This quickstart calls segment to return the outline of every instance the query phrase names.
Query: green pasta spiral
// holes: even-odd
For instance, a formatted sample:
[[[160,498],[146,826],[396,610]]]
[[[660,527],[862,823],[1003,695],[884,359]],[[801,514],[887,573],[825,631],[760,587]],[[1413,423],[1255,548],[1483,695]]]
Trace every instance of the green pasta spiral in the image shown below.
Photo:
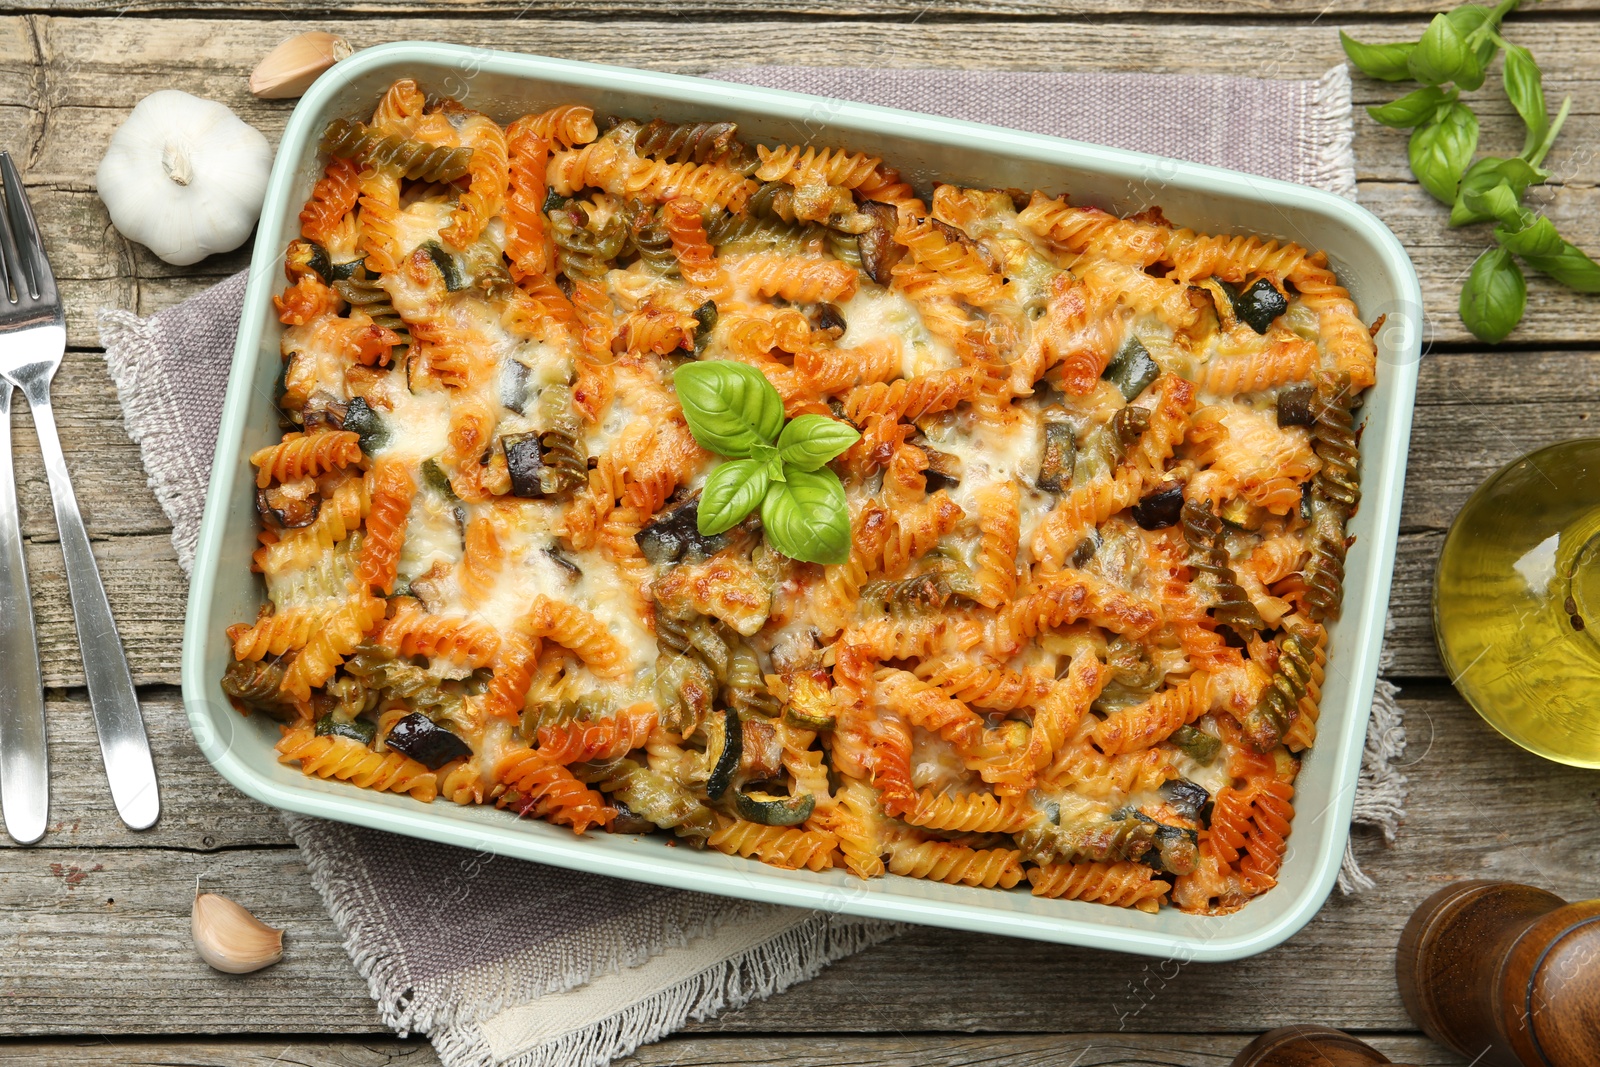
[[[741,642],[732,650],[724,696],[729,707],[743,715],[757,715],[767,718],[776,717],[781,711],[781,706],[765,684],[756,654],[748,645]]]
[[[556,247],[556,268],[570,279],[595,281],[604,276],[622,250],[628,231],[626,221],[619,215],[613,215],[602,224],[595,224],[581,205],[569,205],[550,214],[550,236]]]
[[[1278,745],[1299,712],[1299,701],[1306,693],[1312,673],[1315,650],[1299,635],[1289,634],[1280,641],[1278,664],[1255,706],[1245,719],[1244,731],[1248,740],[1257,751],[1266,752]]]
[[[634,138],[635,150],[642,155],[670,162],[702,164],[716,162],[725,165],[746,176],[754,172],[759,163],[756,153],[737,138],[737,124],[729,122],[709,122],[674,124],[656,118],[640,129]]]
[[[669,778],[631,759],[622,759],[597,785],[600,790],[622,801],[629,809],[658,826],[702,843],[717,829],[713,813],[683,786]]]
[[[1190,552],[1188,562],[1196,574],[1209,574],[1216,598],[1213,614],[1218,623],[1232,627],[1243,636],[1264,624],[1259,613],[1238,583],[1228,553],[1224,528],[1208,504],[1190,500],[1185,502],[1180,513],[1180,524]]]
[[[397,173],[408,179],[432,182],[452,182],[468,174],[473,150],[469,148],[438,146],[395,135],[387,135],[358,121],[336,118],[329,123],[322,138],[321,149],[327,154],[342,158],[353,158],[365,166]]]
[[[1323,465],[1312,482],[1311,517],[1308,561],[1303,571],[1305,583],[1304,597],[1313,617],[1319,621],[1338,618],[1342,599],[1346,550],[1346,523],[1360,496],[1356,466],[1357,450],[1352,417],[1348,404],[1350,389],[1348,376],[1336,376],[1324,373],[1317,376],[1313,405],[1312,445]]]
[[[357,269],[351,277],[334,283],[334,290],[353,308],[359,308],[371,318],[375,325],[391,330],[400,336],[401,340],[395,349],[394,358],[402,362],[411,342],[411,338],[408,326],[395,309],[388,292],[381,286],[379,276],[362,267]]]
[[[630,244],[641,260],[653,273],[666,277],[678,277],[680,273],[677,258],[673,250],[671,239],[658,209],[653,209],[636,202],[630,206]]]

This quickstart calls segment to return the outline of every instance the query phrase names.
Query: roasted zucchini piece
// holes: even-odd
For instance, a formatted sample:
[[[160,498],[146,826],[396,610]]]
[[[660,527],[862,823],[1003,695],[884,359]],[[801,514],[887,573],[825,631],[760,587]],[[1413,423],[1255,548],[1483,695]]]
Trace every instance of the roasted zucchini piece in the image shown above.
[[[470,281],[457,258],[436,241],[429,240],[419,247],[428,254],[443,278],[447,291],[454,292],[466,289]]]
[[[784,706],[784,718],[791,725],[810,730],[830,730],[836,725],[836,708],[830,695],[831,675],[825,668],[784,672],[784,678],[788,699]]]
[[[1273,321],[1287,310],[1288,304],[1285,295],[1266,278],[1260,278],[1236,296],[1229,289],[1229,294],[1233,298],[1235,315],[1259,334],[1265,334]]]
[[[1160,367],[1136,336],[1130,336],[1103,372],[1102,377],[1116,386],[1128,402],[1133,402],[1160,374]]]
[[[1185,725],[1178,728],[1171,736],[1172,743],[1190,757],[1203,764],[1207,764],[1214,760],[1221,748],[1220,739],[1215,736],[1192,725]]]
[[[316,720],[315,731],[316,736],[332,736],[343,737],[360,742],[364,745],[370,745],[376,736],[376,724],[364,719],[344,719],[329,713]]]
[[[693,345],[693,353],[697,357],[703,352],[710,339],[718,319],[718,309],[714,300],[708,299],[696,308],[692,314],[697,324]]]
[[[812,794],[802,793],[790,796],[781,796],[760,792],[739,791],[734,794],[734,807],[739,816],[749,821],[769,826],[793,826],[804,822],[813,812],[816,800]]]
[[[742,724],[737,714],[726,709],[708,716],[701,728],[707,739],[706,760],[709,771],[706,784],[706,796],[712,800],[718,800],[726,793],[738,768],[743,749]]]
[[[369,406],[363,397],[354,397],[347,404],[342,424],[343,429],[357,434],[362,454],[370,457],[375,450],[387,444],[389,437],[388,428],[383,418]]]

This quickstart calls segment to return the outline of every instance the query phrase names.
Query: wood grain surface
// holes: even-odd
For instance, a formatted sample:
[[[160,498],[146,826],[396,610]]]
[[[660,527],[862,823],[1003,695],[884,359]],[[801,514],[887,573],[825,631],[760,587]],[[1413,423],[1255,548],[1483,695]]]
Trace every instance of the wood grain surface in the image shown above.
[[[126,831],[112,813],[87,708],[48,494],[30,423],[17,417],[18,482],[49,705],[53,780],[51,833],[32,849],[0,841],[0,1061],[11,1065],[437,1065],[428,1045],[387,1035],[276,813],[236,792],[207,767],[188,732],[176,686],[186,585],[98,352],[97,308],[120,307],[151,314],[247,266],[247,250],[176,269],[118,235],[94,191],[94,172],[109,135],[147,92],[174,87],[223,101],[276,142],[292,105],[249,97],[244,76],[273,44],[302,29],[334,29],[359,47],[399,39],[432,39],[683,72],[772,63],[1033,70],[1122,70],[1310,78],[1342,61],[1336,28],[1376,41],[1417,36],[1437,0],[1253,0],[1224,4],[1184,0],[685,0],[434,0],[356,0],[331,17],[329,0],[131,0],[109,18],[94,0],[0,4],[0,144],[18,158],[68,301],[70,350],[54,394],[66,452],[142,698],[164,794],[163,820],[143,835]],[[1393,989],[1393,943],[1412,906],[1441,884],[1467,876],[1527,880],[1576,897],[1597,894],[1592,857],[1600,847],[1600,784],[1592,775],[1544,763],[1499,740],[1442,679],[1429,622],[1430,577],[1445,530],[1470,491],[1499,465],[1538,445],[1588,433],[1600,396],[1595,300],[1530,277],[1528,314],[1509,349],[1485,352],[1461,328],[1454,305],[1465,270],[1490,239],[1484,227],[1455,230],[1405,167],[1405,133],[1377,126],[1361,109],[1401,90],[1354,77],[1359,198],[1402,238],[1422,277],[1430,352],[1422,366],[1392,602],[1391,648],[1408,724],[1409,817],[1393,847],[1359,833],[1354,847],[1380,889],[1354,899],[1335,896],[1305,931],[1280,948],[1239,964],[1197,965],[923,929],[833,966],[815,980],[642,1050],[627,1065],[1225,1065],[1255,1033],[1288,1022],[1321,1022],[1356,1031],[1399,1062],[1454,1066],[1466,1062],[1415,1033]],[[1540,58],[1552,104],[1571,93],[1574,111],[1535,199],[1580,246],[1599,249],[1600,0],[1550,0],[1508,20],[1506,33]],[[287,930],[285,961],[254,976],[222,976],[200,965],[188,940],[188,907],[197,879]],[[1484,151],[1516,151],[1521,128],[1492,79],[1476,96]]]

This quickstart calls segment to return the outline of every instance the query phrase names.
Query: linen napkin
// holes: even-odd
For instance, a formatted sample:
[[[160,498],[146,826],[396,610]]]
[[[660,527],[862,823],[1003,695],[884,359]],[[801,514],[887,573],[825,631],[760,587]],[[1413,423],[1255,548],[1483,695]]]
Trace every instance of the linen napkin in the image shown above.
[[[427,1032],[446,1067],[602,1065],[687,1024],[770,995],[816,974],[825,964],[891,937],[904,927],[629,883],[303,817],[288,817],[287,824],[385,1022],[399,1032]],[[1284,81],[1134,74],[1075,74],[777,67],[717,72],[722,79],[925,111],[1185,158],[1311,184],[1348,196],[1355,195],[1349,76],[1341,65],[1315,81]],[[246,276],[242,274],[144,321],[125,311],[102,311],[101,331],[131,437],[139,443],[152,487],[171,521],[180,563],[187,571],[192,563]],[[1405,733],[1390,683],[1380,680],[1355,803],[1355,820],[1392,838],[1403,812],[1405,780],[1389,763],[1403,751]],[[1348,851],[1339,884],[1348,892],[1369,885]]]

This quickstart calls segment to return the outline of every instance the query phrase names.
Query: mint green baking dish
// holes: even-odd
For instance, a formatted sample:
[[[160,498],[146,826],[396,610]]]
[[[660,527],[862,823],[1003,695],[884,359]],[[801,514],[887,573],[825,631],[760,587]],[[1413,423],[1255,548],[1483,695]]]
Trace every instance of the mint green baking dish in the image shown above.
[[[782,904],[1188,960],[1229,960],[1265,951],[1299,930],[1321,906],[1333,885],[1345,844],[1384,628],[1420,350],[1421,290],[1398,239],[1366,210],[1325,192],[1210,167],[931,116],[707,80],[433,43],[398,43],[362,51],[321,76],[291,116],[271,177],[261,219],[191,586],[182,661],[183,694],[191,726],[207,758],[229,782],[258,800],[283,809],[534,861],[666,886]],[[417,801],[310,778],[275,761],[273,724],[239,716],[221,695],[220,679],[230,654],[224,627],[253,617],[265,591],[247,570],[256,535],[249,453],[278,439],[272,391],[279,366],[279,328],[269,298],[283,284],[281,251],[298,230],[297,214],[319,172],[316,143],[330,117],[367,113],[391,80],[412,76],[429,92],[451,95],[504,121],[561,102],[586,102],[600,114],[737,121],[745,138],[773,143],[817,139],[884,156],[924,188],[934,178],[968,185],[1070,191],[1075,200],[1126,213],[1157,203],[1174,222],[1205,231],[1251,232],[1325,249],[1367,321],[1382,315],[1379,380],[1362,409],[1362,505],[1352,524],[1344,616],[1331,630],[1319,743],[1306,759],[1297,785],[1295,826],[1278,886],[1231,916],[1196,917],[1169,908],[1156,915],[1083,903],[1033,898],[1023,886],[1008,893],[892,876],[865,882],[844,871],[792,872],[716,853],[664,847],[662,839],[594,834],[579,838],[562,828],[496,811]]]

